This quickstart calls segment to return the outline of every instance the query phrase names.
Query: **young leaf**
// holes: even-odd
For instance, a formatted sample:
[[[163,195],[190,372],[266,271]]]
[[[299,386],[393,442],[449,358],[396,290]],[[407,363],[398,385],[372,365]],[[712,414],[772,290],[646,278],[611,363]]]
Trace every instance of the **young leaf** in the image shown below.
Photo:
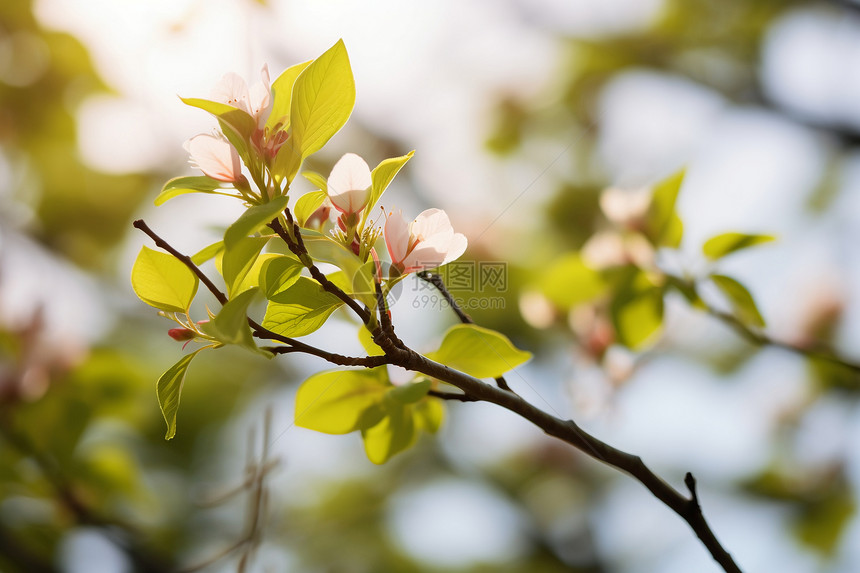
[[[441,399],[430,397],[426,397],[412,406],[416,428],[421,429],[431,434],[435,434],[441,426],[444,418],[444,407]]]
[[[261,274],[266,264],[275,259],[283,257],[288,258],[278,254],[270,253],[263,253],[258,256],[244,277],[233,290],[234,296],[256,287],[260,287]]]
[[[237,150],[242,158],[247,162],[248,154],[247,142],[251,137],[256,127],[256,122],[247,112],[227,104],[198,98],[179,98],[186,104],[208,112],[217,118],[223,134]]]
[[[325,177],[318,173],[311,171],[306,171],[301,174],[313,185],[319,190],[327,194],[327,181]]]
[[[362,430],[366,454],[373,464],[383,464],[396,454],[408,448],[414,443],[416,436],[414,419],[411,406],[403,404],[390,400],[385,402],[385,416],[376,426]]]
[[[304,267],[302,263],[290,256],[278,255],[274,255],[273,257],[265,261],[260,270],[259,277],[259,284],[266,298],[270,300],[282,293],[294,284],[299,278],[301,272]]]
[[[385,414],[383,404],[385,396],[390,386],[380,369],[371,370],[342,370],[323,372],[310,377],[300,387],[296,395],[295,422],[297,426],[329,434],[344,434],[357,430],[362,430],[378,424]]]
[[[578,253],[571,253],[554,262],[547,271],[543,273],[540,283],[541,290],[546,297],[557,306],[563,309],[568,309],[579,304],[593,300],[603,294],[607,286],[606,281],[597,271],[587,266]]]
[[[428,358],[478,378],[493,378],[498,377],[522,364],[531,358],[531,353],[517,349],[508,338],[498,332],[471,324],[463,324],[452,327],[447,331],[440,347],[437,351],[427,354]]]
[[[431,383],[430,379],[424,378],[419,380],[402,385],[392,387],[389,391],[389,395],[397,401],[403,404],[409,404],[417,402],[426,396],[431,387]]]
[[[747,234],[733,232],[729,232],[715,236],[707,240],[703,246],[703,252],[705,256],[712,260],[716,260],[736,251],[748,248],[757,245],[774,241],[776,237],[769,235]]]
[[[612,320],[619,342],[632,349],[637,349],[644,345],[662,326],[663,316],[663,290],[649,280],[645,273],[636,271],[619,290],[612,302],[610,312]]]
[[[243,237],[242,239],[231,245],[225,247],[221,263],[221,271],[227,286],[228,297],[232,297],[238,293],[242,282],[253,266],[263,248],[269,239],[265,237]]]
[[[191,176],[189,177],[177,177],[169,180],[164,186],[154,202],[155,206],[160,206],[167,201],[179,195],[198,192],[207,193],[214,193],[221,188],[221,182],[206,176]]]
[[[254,352],[262,353],[267,356],[272,356],[268,353],[260,350],[254,342],[247,318],[247,309],[259,291],[255,288],[238,295],[227,302],[213,320],[200,324],[200,329],[206,334],[213,337],[223,344],[236,344]]]
[[[202,348],[190,354],[185,355],[159,378],[156,389],[158,402],[167,426],[165,439],[170,440],[176,435],[176,419],[182,390],[188,367],[195,356],[202,350]]]
[[[274,129],[278,123],[281,123],[280,129],[285,130],[289,128],[292,93],[295,81],[299,75],[312,61],[308,61],[288,67],[272,84],[273,102],[271,111],[266,123],[266,127],[270,130]]]
[[[363,325],[359,329],[358,334],[359,340],[362,346],[369,356],[380,356],[384,355],[384,351],[373,341],[371,332]]]
[[[664,180],[655,186],[651,202],[646,219],[646,234],[654,246],[663,246],[675,248],[679,246],[683,235],[683,225],[681,220],[678,216],[675,208],[676,200],[684,179],[685,171],[682,170]]]
[[[414,149],[406,155],[394,158],[385,159],[374,168],[371,174],[372,184],[369,199],[362,216],[362,224],[366,221],[370,213],[385,191],[399,171],[411,158],[414,154]]]
[[[299,225],[303,227],[314,212],[322,205],[326,198],[326,191],[318,190],[319,191],[310,192],[303,195],[298,199],[293,210],[294,216]]]
[[[228,249],[239,241],[263,228],[271,221],[280,215],[287,208],[288,198],[285,196],[274,197],[270,202],[248,208],[226,231],[224,237],[224,241],[225,245]]]
[[[303,158],[301,152],[293,138],[289,138],[280,148],[272,164],[272,172],[278,184],[285,180],[289,189],[289,183],[293,181],[302,163]]]
[[[224,246],[223,241],[218,241],[205,247],[195,254],[191,256],[191,259],[194,264],[199,266],[215,257],[224,250]]]
[[[746,287],[734,279],[724,275],[714,274],[709,276],[716,286],[726,295],[735,311],[736,315],[743,323],[759,327],[765,327],[765,322],[760,313],[751,294]]]
[[[196,294],[199,282],[197,276],[180,261],[171,255],[157,251],[143,246],[133,266],[131,277],[132,286],[138,297],[146,303],[154,307],[167,312],[186,312]]]
[[[269,303],[263,322],[264,327],[284,336],[299,337],[312,333],[321,327],[329,317],[343,302],[335,296],[326,291],[314,280],[306,277],[299,277],[295,284],[273,297],[275,299]]]
[[[317,151],[343,126],[351,114],[355,100],[355,85],[347,53],[343,41],[339,40],[336,44],[311,63],[296,79],[292,94],[290,118],[291,119],[292,138],[303,159]]]

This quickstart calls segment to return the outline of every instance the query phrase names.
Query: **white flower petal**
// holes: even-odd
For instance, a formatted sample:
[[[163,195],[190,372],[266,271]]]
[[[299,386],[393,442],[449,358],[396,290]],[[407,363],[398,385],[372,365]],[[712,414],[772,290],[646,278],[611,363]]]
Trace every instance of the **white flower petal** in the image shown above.
[[[224,75],[214,88],[211,97],[215,101],[227,104],[238,108],[250,113],[249,104],[249,92],[248,87],[244,79],[240,76],[231,72]]]
[[[351,153],[346,153],[334,166],[327,181],[328,195],[335,207],[339,210],[346,213],[358,213],[365,207],[370,194],[370,189],[372,182],[370,169],[366,162],[358,155]]]
[[[192,163],[208,176],[219,181],[230,182],[236,182],[241,176],[241,163],[238,153],[227,140],[207,134],[201,134],[192,138],[184,144],[190,155]]]
[[[384,227],[384,238],[389,255],[393,264],[397,265],[403,261],[407,254],[409,243],[409,226],[405,221],[401,212],[389,214]]]

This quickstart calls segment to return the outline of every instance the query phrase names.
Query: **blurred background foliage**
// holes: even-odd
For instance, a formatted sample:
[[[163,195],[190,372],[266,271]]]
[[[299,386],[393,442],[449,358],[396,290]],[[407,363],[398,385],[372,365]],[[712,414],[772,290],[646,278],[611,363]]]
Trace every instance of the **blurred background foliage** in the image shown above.
[[[0,293],[5,294],[0,322],[0,572],[234,570],[346,572],[705,571],[714,565],[681,524],[652,545],[649,537],[665,525],[639,510],[658,503],[639,490],[639,501],[616,511],[636,524],[631,535],[650,536],[626,545],[611,542],[624,528],[605,516],[627,480],[522,426],[515,429],[528,438],[513,438],[487,410],[467,404],[449,407],[449,430],[378,468],[368,468],[357,442],[332,449],[330,441],[309,442],[314,454],[292,455],[290,394],[304,374],[301,365],[266,363],[236,351],[222,351],[195,362],[184,390],[177,438],[165,443],[153,383],[179,353],[163,322],[131,298],[130,288],[117,273],[130,226],[177,164],[125,173],[102,173],[81,158],[75,112],[87,96],[108,91],[80,40],[40,25],[30,0],[0,2]],[[684,343],[685,333],[663,332],[664,308],[686,308],[712,325],[689,276],[659,260],[678,243],[650,235],[640,220],[614,221],[601,201],[616,178],[599,149],[604,120],[600,103],[608,84],[632,70],[672,74],[723,96],[730,106],[767,110],[820,134],[830,167],[808,193],[809,210],[828,212],[844,159],[856,152],[857,124],[838,116],[824,117],[786,105],[762,84],[762,53],[766,35],[790,11],[811,7],[856,23],[860,9],[852,2],[665,0],[649,23],[632,29],[575,38],[532,21],[538,32],[557,40],[561,56],[551,85],[529,97],[501,92],[481,103],[492,118],[483,136],[486,149],[502,161],[522,162],[542,174],[549,161],[530,146],[547,140],[575,166],[564,176],[548,175],[552,187],[539,203],[541,218],[498,233],[470,237],[470,259],[507,261],[507,286],[499,292],[470,288],[455,290],[477,323],[502,331],[538,356],[527,376],[559,380],[557,372],[590,381],[606,410],[637,384],[638,371],[667,356],[701,363],[718,375],[727,394],[745,383],[731,378],[769,345],[752,344],[722,328],[720,342]],[[787,559],[800,554],[793,570],[854,571],[860,564],[856,549],[857,461],[844,452],[821,458],[797,453],[809,416],[843,412],[830,431],[856,433],[858,372],[826,360],[804,360],[801,397],[770,417],[766,455],[742,476],[700,472],[706,513],[730,551],[738,540],[720,506],[746,506],[773,531],[758,542]],[[50,319],[57,308],[15,286],[21,275],[9,262],[17,256],[39,268],[43,259],[71,274],[45,273],[42,278],[65,306],[82,305],[67,281],[84,282],[110,317],[90,332],[57,329]],[[812,300],[797,348],[836,344],[845,300]],[[349,136],[388,157],[404,153],[414,145],[359,119]],[[427,491],[436,491],[433,504],[451,511],[450,522],[437,516],[426,527],[450,532],[415,546]],[[555,382],[538,386],[550,402],[531,395],[540,406],[569,412],[561,403],[578,394]],[[212,492],[238,484],[237,493],[210,507],[203,503]],[[657,472],[677,479],[689,468],[663,459]],[[490,460],[471,459],[495,440],[508,446]],[[434,206],[425,184],[413,177],[407,191]],[[763,557],[744,547],[734,551],[742,566]],[[467,304],[489,296],[503,297],[501,308]],[[325,456],[336,458],[304,471],[295,464]],[[274,403],[275,421],[267,433],[261,412]],[[248,2],[248,9],[264,14],[277,2]],[[327,173],[333,158],[321,157],[310,168]],[[135,137],[118,123],[111,137]],[[475,431],[484,419],[499,433]],[[440,538],[453,544],[426,547]],[[709,461],[720,467],[719,451]],[[530,386],[513,376],[512,385]]]

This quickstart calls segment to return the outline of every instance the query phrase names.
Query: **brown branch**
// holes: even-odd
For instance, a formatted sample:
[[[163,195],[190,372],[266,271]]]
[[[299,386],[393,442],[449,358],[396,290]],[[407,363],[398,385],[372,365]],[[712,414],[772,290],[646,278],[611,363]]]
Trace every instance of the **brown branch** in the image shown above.
[[[691,499],[685,496],[664,481],[650,470],[639,457],[617,449],[582,430],[573,420],[563,420],[540,410],[517,395],[494,387],[464,373],[433,361],[411,350],[398,350],[389,355],[393,364],[445,381],[459,388],[474,399],[493,403],[519,415],[539,427],[547,434],[572,445],[584,453],[604,463],[627,473],[644,485],[651,493],[686,521],[714,558],[727,573],[741,573],[740,569],[716,538],[702,513],[694,486],[691,490]]]
[[[323,289],[337,297],[343,302],[367,325],[372,325],[373,321],[371,313],[360,305],[351,297],[327,278],[313,262],[304,244],[298,224],[294,221],[289,210],[285,210],[288,224],[292,226],[293,236],[284,229],[279,220],[275,219],[269,223],[269,227],[286,243],[290,251],[294,253],[309,271],[312,277],[321,285]]]
[[[437,289],[458,317],[463,324],[474,324],[474,320],[461,309],[453,297],[447,289],[440,275],[432,273],[428,271],[417,273],[418,277],[432,285]],[[499,388],[513,393],[513,391],[503,376],[498,376],[495,380]]]
[[[191,270],[223,306],[229,299],[208,277],[193,261],[190,257],[178,251],[156,233],[142,220],[137,220],[132,224],[151,238],[157,246],[169,253]],[[248,324],[252,328],[254,336],[261,339],[274,340],[288,345],[291,352],[301,352],[317,356],[340,365],[357,365],[336,361],[340,360],[349,361],[350,358],[331,353],[289,337],[284,336],[267,329],[249,317]],[[288,353],[283,350],[273,353]]]

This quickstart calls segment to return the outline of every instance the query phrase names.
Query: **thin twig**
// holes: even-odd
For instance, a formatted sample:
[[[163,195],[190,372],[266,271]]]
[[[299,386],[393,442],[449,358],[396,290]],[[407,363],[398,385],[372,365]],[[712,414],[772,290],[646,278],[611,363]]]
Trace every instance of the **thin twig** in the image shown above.
[[[732,314],[721,311],[708,306],[706,310],[710,315],[720,320],[731,328],[747,341],[757,346],[769,346],[782,349],[812,359],[821,360],[850,370],[856,373],[860,373],[860,363],[851,361],[841,357],[827,346],[820,344],[800,345],[774,339],[764,333],[753,330]]]
[[[418,273],[418,277],[432,285],[438,290],[452,310],[453,310],[463,324],[474,324],[474,320],[460,308],[456,301],[447,289],[440,275],[426,271]],[[495,380],[498,386],[502,389],[513,393],[513,391],[503,376],[498,376]]]
[[[367,325],[373,325],[372,315],[351,297],[326,277],[312,261],[301,237],[300,227],[295,223],[289,210],[284,212],[288,222],[292,227],[294,238],[284,228],[278,219],[271,221],[269,227],[286,243],[288,247],[308,269],[312,277],[321,285],[323,289],[339,298],[343,302]]]

